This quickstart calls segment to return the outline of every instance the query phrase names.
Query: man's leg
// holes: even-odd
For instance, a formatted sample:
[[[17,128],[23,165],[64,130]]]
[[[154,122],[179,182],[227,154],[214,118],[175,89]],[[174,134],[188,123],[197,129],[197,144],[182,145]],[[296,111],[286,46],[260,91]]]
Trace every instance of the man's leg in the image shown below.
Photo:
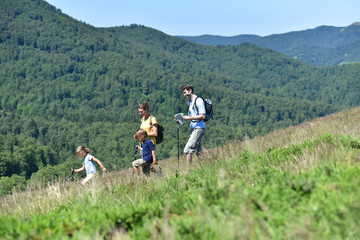
[[[192,155],[193,154],[189,153],[187,155],[186,153],[187,167],[188,171],[189,169],[189,168],[192,163]]]
[[[204,129],[196,128],[197,129],[193,129],[191,133],[188,141],[184,149],[184,153],[186,154],[187,165],[188,169],[192,162],[192,154],[197,153],[198,158],[201,153],[201,152],[199,152],[198,153],[198,148],[201,151],[201,138],[203,137],[204,133]]]

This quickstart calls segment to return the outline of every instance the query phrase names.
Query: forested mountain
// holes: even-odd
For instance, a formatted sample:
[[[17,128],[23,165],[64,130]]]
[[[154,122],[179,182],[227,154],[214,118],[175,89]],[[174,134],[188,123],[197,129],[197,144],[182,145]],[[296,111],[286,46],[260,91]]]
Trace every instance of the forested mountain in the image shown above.
[[[186,112],[186,101],[179,87],[186,83],[192,83],[197,94],[204,97],[210,97],[214,104],[214,119],[208,122],[204,145],[206,149],[246,136],[253,137],[360,104],[359,87],[359,65],[355,64],[326,68],[316,68],[269,49],[247,44],[226,47],[201,45],[170,36],[153,29],[137,25],[125,27],[97,28],[73,19],[42,0],[0,0],[0,87],[0,174],[2,186],[7,186],[5,193],[14,185],[24,185],[26,181],[57,179],[72,167],[80,167],[82,163],[74,152],[77,145],[87,145],[93,154],[110,170],[129,167],[134,155],[134,140],[132,136],[141,123],[137,109],[138,103],[149,101],[151,111],[165,128],[165,141],[157,147],[158,160],[177,155],[176,122],[172,119],[175,113]],[[181,151],[189,133],[189,126],[180,126]]]
[[[214,46],[222,46],[235,45],[239,45],[243,43],[252,43],[262,38],[262,37],[257,35],[245,34],[227,37],[223,36],[206,34],[205,35],[195,36],[176,36],[176,37],[189,41],[207,45]]]
[[[224,46],[229,45],[238,45],[246,42],[278,51],[295,58],[313,65],[324,66],[337,65],[347,63],[360,62],[360,23],[354,23],[349,26],[345,27],[321,26],[314,29],[310,29],[302,31],[297,31],[281,34],[276,34],[263,37],[255,35],[239,35],[231,37],[215,36],[211,35],[193,36],[178,36],[179,38],[203,44],[216,46],[220,45]]]

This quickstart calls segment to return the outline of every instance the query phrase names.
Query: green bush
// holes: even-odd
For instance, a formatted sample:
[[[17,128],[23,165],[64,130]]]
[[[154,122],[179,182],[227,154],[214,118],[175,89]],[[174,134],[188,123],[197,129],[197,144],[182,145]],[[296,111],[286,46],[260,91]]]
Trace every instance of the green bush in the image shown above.
[[[5,196],[12,193],[14,191],[21,191],[25,189],[26,187],[26,181],[25,177],[14,174],[10,177],[0,177],[0,196]]]

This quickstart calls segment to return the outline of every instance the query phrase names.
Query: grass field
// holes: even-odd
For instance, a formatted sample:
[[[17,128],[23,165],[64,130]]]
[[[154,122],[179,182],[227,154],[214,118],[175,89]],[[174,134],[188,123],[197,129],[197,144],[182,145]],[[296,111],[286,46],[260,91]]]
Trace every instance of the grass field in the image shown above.
[[[133,179],[131,170],[108,173],[99,177],[85,188],[81,187],[78,181],[69,183],[57,182],[50,184],[45,188],[35,186],[23,192],[16,192],[0,200],[0,239],[202,239],[360,239],[360,192],[359,188],[360,182],[360,109],[356,108],[312,121],[301,125],[279,130],[265,136],[227,144],[222,147],[207,150],[201,159],[195,160],[190,171],[186,171],[184,158],[180,159],[180,168],[178,169],[177,158],[164,160],[160,164],[165,173],[163,177],[152,176],[149,182]]]

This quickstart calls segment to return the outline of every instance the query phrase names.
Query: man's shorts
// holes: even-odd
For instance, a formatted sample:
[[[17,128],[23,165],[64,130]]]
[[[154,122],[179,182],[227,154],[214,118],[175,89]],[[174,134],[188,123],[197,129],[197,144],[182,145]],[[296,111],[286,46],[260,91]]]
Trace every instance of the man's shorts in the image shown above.
[[[190,153],[191,154],[197,153],[201,153],[201,140],[205,133],[205,129],[203,128],[193,128],[195,129],[191,129],[191,132],[190,137],[184,149],[184,153],[186,154]]]
[[[151,175],[150,174],[150,169],[151,163],[147,163],[145,160],[141,159],[136,159],[138,160],[133,161],[133,165],[137,168],[141,166],[142,168],[143,173],[147,176]]]

